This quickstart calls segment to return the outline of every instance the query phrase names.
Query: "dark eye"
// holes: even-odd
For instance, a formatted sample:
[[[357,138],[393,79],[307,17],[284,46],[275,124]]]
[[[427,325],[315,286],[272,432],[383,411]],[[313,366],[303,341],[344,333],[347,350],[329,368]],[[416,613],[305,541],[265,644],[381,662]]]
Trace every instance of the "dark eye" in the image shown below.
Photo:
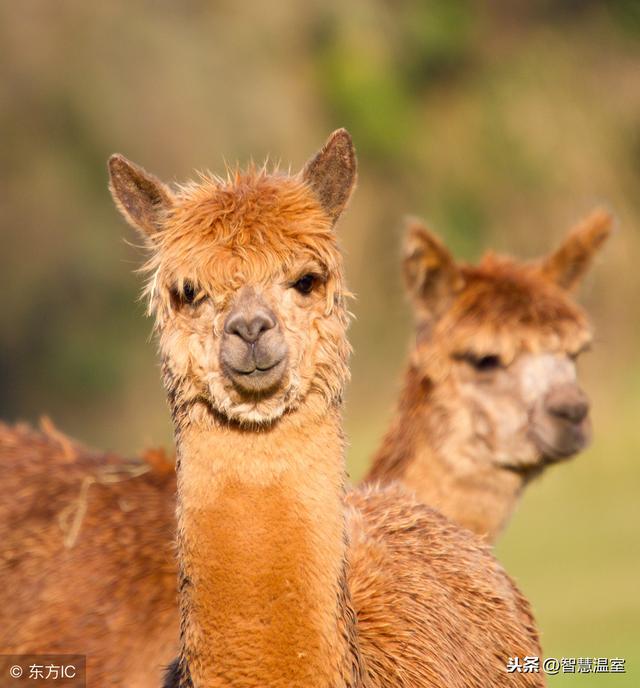
[[[183,301],[188,304],[192,304],[194,302],[196,295],[196,290],[193,284],[189,281],[185,281],[183,285]]]
[[[488,372],[496,370],[502,367],[502,361],[498,355],[490,355],[478,356],[470,354],[464,357],[467,362],[475,369],[480,372]]]
[[[179,308],[186,305],[192,305],[201,301],[204,295],[192,282],[187,280],[183,282],[181,289],[177,285],[170,290],[171,300],[175,308]]]
[[[480,371],[489,371],[494,370],[501,367],[501,361],[499,356],[495,355],[486,355],[476,359],[473,364],[476,369]]]
[[[301,294],[306,295],[310,294],[316,285],[318,281],[318,277],[311,273],[306,274],[297,280],[292,286]]]

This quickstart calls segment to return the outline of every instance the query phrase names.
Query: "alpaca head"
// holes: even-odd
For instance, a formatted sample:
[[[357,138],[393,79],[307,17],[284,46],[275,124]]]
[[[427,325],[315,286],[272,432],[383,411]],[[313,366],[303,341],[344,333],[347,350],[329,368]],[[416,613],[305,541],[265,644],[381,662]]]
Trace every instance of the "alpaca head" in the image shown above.
[[[528,472],[581,451],[590,439],[589,403],[577,380],[576,359],[590,344],[591,333],[586,314],[570,296],[611,230],[611,216],[598,210],[572,231],[556,251],[540,261],[527,264],[489,254],[477,265],[458,265],[443,244],[420,223],[412,222],[407,233],[403,271],[417,320],[417,342],[413,354],[413,367],[431,390],[433,401],[440,409],[440,417],[449,416],[448,431],[439,430],[444,443],[448,432],[474,443],[473,459],[488,461],[505,468]]]
[[[346,379],[349,348],[346,338],[347,317],[341,255],[338,249],[334,226],[348,200],[355,181],[355,153],[347,131],[335,131],[321,151],[295,177],[253,166],[246,171],[231,171],[225,179],[202,174],[198,181],[172,189],[118,154],[109,160],[110,188],[116,204],[128,222],[142,233],[152,254],[145,268],[149,276],[146,291],[158,333],[165,380],[174,414],[183,419],[195,407],[206,414],[214,414],[244,424],[265,424],[296,408],[310,396],[330,404],[341,396]]]

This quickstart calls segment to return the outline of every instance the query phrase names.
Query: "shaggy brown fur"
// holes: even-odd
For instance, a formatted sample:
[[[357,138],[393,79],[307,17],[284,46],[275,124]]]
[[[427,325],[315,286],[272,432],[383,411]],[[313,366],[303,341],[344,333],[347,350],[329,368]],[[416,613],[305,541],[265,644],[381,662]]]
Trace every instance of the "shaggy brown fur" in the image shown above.
[[[412,222],[407,232],[404,273],[416,316],[417,332],[396,414],[365,481],[371,483],[398,480],[450,518],[493,541],[504,527],[528,481],[553,463],[574,454],[585,446],[590,436],[587,399],[576,381],[575,360],[592,339],[586,313],[574,302],[567,290],[575,287],[610,232],[612,221],[608,212],[596,211],[571,231],[559,249],[541,261],[529,265],[488,253],[478,265],[457,265],[443,244],[418,222]]]
[[[181,652],[168,680],[180,686],[257,686],[307,687],[544,685],[540,675],[509,675],[504,668],[509,655],[541,654],[529,607],[488,552],[477,540],[395,488],[351,493],[344,504],[344,464],[340,414],[342,392],[347,379],[346,311],[341,259],[332,227],[353,186],[355,167],[349,136],[340,130],[297,178],[254,170],[226,180],[205,179],[197,186],[184,187],[159,206],[164,190],[148,189],[157,182],[118,156],[111,163],[112,191],[128,220],[148,235],[152,226],[149,295],[158,330],[165,382],[175,424],[178,455],[178,542],[180,565]],[[219,365],[227,336],[241,336],[238,329],[229,330],[244,289],[251,288],[256,307],[287,344],[287,365],[277,382],[248,395],[239,372]],[[263,330],[245,341],[252,351]],[[131,187],[147,199],[131,201]],[[255,369],[251,374],[259,380],[269,372]]]
[[[47,421],[41,433],[24,426],[11,427],[0,423],[0,483],[7,498],[0,499],[0,581],[0,648],[3,653],[47,653],[86,654],[88,686],[159,686],[162,672],[177,647],[177,615],[174,551],[171,536],[175,497],[175,477],[172,464],[155,451],[137,460],[127,460],[115,455],[93,452],[64,436]]]
[[[350,585],[353,604],[357,614],[360,648],[365,659],[371,686],[414,688],[421,686],[478,686],[545,685],[542,676],[516,677],[504,673],[505,651],[515,656],[526,654],[541,655],[529,605],[507,575],[474,535],[459,528],[434,510],[410,499],[399,485],[382,490],[372,487],[350,492],[347,497],[347,513],[350,542]]]

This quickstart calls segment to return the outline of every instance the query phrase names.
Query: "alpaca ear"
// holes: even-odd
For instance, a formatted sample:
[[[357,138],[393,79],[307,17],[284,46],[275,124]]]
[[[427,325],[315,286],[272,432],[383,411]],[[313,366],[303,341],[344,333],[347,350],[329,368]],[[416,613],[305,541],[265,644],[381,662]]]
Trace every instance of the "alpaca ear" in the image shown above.
[[[432,318],[438,318],[449,306],[453,298],[464,285],[464,278],[453,257],[440,239],[430,232],[420,220],[408,219],[404,245],[403,273],[407,290],[418,311],[425,312]]]
[[[305,166],[302,173],[303,178],[315,193],[323,208],[334,224],[344,209],[349,199],[355,184],[357,167],[354,147],[349,133],[344,129],[338,129],[332,133],[323,147]]]
[[[590,266],[595,255],[600,249],[612,231],[613,227],[613,218],[612,214],[602,209],[597,209],[570,231],[560,246],[552,253],[540,261],[539,268],[542,275],[567,290],[572,290],[578,285]]]
[[[119,154],[114,154],[109,158],[108,165],[110,178],[109,186],[112,196],[117,207],[130,225],[141,232],[146,237],[151,238],[161,227],[166,212],[173,204],[173,197],[171,191],[157,178]]]

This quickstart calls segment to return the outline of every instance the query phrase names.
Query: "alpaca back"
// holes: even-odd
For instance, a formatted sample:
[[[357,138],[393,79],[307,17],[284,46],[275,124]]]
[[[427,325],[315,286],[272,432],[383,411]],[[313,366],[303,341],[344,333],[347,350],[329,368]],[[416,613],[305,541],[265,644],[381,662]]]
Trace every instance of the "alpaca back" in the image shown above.
[[[461,688],[496,686],[543,686],[544,678],[536,674],[507,674],[506,667],[509,656],[541,655],[540,645],[529,605],[480,539],[472,533],[458,527],[434,510],[419,503],[398,485],[382,489],[374,487],[354,490],[347,497],[350,543],[350,565],[349,584],[357,616],[361,650],[374,687],[414,688],[418,686]]]

